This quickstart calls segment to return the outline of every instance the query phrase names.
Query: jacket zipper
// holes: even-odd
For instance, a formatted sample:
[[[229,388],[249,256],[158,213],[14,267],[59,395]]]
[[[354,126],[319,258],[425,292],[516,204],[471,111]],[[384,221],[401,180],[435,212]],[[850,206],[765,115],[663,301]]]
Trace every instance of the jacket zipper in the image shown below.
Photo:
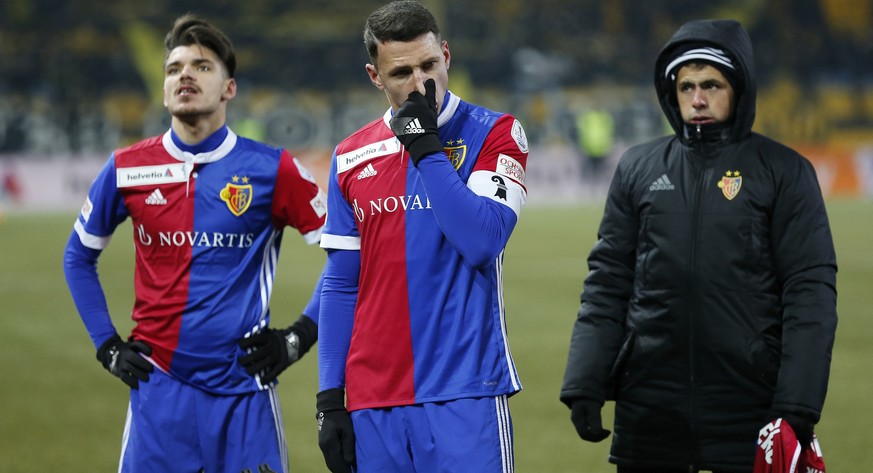
[[[689,428],[692,438],[696,437],[695,407],[695,359],[694,355],[695,335],[695,323],[694,316],[697,312],[698,299],[696,287],[697,259],[697,246],[701,216],[701,199],[704,191],[707,162],[702,142],[698,149],[701,153],[701,167],[698,173],[693,198],[693,206],[691,236],[692,240],[689,245],[690,251],[689,259],[690,263],[689,271],[691,276],[690,282],[692,299],[691,309],[688,315],[688,326],[689,332],[688,336],[689,364],[689,420],[690,424]],[[689,472],[694,473],[696,470],[695,465],[697,460],[696,455],[689,466]],[[699,123],[695,131],[699,140],[702,135],[701,128]]]

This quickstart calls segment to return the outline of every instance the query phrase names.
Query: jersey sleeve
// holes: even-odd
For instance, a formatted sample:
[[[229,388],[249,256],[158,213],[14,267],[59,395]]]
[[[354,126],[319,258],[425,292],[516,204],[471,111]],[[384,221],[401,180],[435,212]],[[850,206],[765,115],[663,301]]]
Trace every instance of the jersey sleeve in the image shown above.
[[[314,244],[319,242],[324,223],[327,207],[325,194],[318,186],[315,180],[306,168],[286,151],[282,150],[280,157],[272,209],[274,225],[279,228],[289,225],[295,228],[301,233],[308,244]]]
[[[115,334],[116,330],[111,320],[104,292],[97,271],[97,261],[104,248],[109,244],[111,237],[118,225],[127,218],[128,214],[121,195],[117,190],[114,154],[107,162],[93,182],[83,206],[75,222],[74,227],[65,249],[63,263],[65,277],[76,308],[95,346],[99,347],[104,341]]]
[[[518,122],[506,115],[495,124],[478,156],[469,181],[465,184],[442,152],[425,156],[419,163],[418,167],[436,218],[445,236],[472,266],[477,267],[489,264],[502,252],[518,220],[519,215],[526,198],[526,191],[523,185],[527,154],[526,144],[511,136]],[[524,131],[517,125],[522,137]]]
[[[357,300],[360,269],[360,252],[347,250],[329,250],[324,272],[318,323],[319,348],[318,353],[319,377],[319,390],[345,387],[345,370],[354,322],[354,313]]]
[[[319,277],[309,301],[303,310],[302,314],[317,324],[319,319],[321,294],[323,286],[324,273],[322,270],[322,274]]]
[[[507,206],[518,216],[526,200],[527,193],[525,185],[526,166],[529,150],[525,133],[521,123],[510,115],[504,115],[495,124],[484,144],[467,185],[477,194]]]
[[[332,158],[328,184],[328,196],[327,201],[328,215],[321,242],[322,247],[328,249],[360,250],[360,236],[356,224],[354,210],[342,193],[338,180],[336,150]]]

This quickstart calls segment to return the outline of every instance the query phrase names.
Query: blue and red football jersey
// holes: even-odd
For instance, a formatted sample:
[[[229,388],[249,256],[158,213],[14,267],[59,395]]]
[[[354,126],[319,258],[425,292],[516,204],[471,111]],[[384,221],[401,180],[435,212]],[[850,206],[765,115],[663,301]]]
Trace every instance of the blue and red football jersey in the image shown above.
[[[494,112],[460,100],[449,92],[437,121],[445,152],[425,156],[416,168],[390,129],[391,110],[339,144],[334,153],[328,187],[328,217],[320,246],[329,249],[319,321],[319,365],[321,390],[345,386],[348,410],[403,405],[463,398],[512,394],[522,388],[508,347],[502,286],[503,251],[526,198],[524,179],[528,150],[523,128],[511,115]]]
[[[245,335],[263,328],[269,323],[269,304],[284,226],[294,226],[311,245],[318,242],[324,222],[326,197],[309,174],[288,152],[240,137],[224,126],[192,152],[183,150],[172,131],[114,152],[93,183],[73,230],[65,258],[65,268],[75,303],[96,347],[115,333],[95,270],[88,268],[107,244],[118,224],[131,217],[136,258],[134,279],[135,299],[132,315],[135,325],[130,338],[145,341],[153,350],[150,360],[161,369],[194,386],[213,393],[230,394],[249,392],[263,388],[238,362],[241,352],[238,342]],[[75,277],[83,269],[86,277]]]

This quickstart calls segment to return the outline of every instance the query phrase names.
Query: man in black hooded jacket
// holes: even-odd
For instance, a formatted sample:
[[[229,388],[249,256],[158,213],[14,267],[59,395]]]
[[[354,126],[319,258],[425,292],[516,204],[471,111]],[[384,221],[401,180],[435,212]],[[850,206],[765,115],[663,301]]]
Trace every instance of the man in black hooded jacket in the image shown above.
[[[633,147],[622,157],[611,184],[596,244],[591,251],[560,398],[571,410],[571,418],[581,438],[600,442],[611,432],[602,428],[601,410],[605,400],[615,400],[615,420],[610,459],[620,472],[752,472],[759,429],[780,416],[789,423],[807,446],[824,404],[836,327],[836,259],[825,206],[813,166],[797,152],[751,130],[755,115],[756,86],[751,39],[740,23],[730,20],[701,20],[684,24],[663,47],[655,66],[655,84],[660,103],[676,134]]]

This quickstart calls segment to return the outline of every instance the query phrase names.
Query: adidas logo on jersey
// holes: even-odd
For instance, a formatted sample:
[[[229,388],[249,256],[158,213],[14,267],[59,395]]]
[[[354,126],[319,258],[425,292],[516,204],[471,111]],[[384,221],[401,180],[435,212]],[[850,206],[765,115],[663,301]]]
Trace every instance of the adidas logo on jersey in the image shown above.
[[[648,191],[653,191],[674,190],[675,187],[670,181],[666,174],[664,174],[651,184]]]
[[[371,162],[357,175],[357,179],[360,180],[366,178],[375,176],[377,173]]]
[[[404,134],[421,134],[426,132],[422,127],[418,118],[414,118],[408,123],[406,125],[404,129]]]
[[[155,189],[147,198],[145,201],[146,205],[167,205],[167,201],[164,197],[159,189]]]

